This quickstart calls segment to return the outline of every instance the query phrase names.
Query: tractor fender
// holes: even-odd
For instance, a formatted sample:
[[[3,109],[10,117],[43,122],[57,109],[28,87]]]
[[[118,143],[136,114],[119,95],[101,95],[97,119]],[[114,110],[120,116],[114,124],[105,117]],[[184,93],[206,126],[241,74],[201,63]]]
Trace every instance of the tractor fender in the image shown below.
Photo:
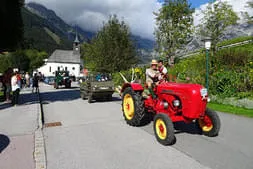
[[[141,91],[141,93],[144,89],[142,85],[138,83],[125,83],[122,88],[121,91],[122,94],[127,87],[131,87],[134,91]]]

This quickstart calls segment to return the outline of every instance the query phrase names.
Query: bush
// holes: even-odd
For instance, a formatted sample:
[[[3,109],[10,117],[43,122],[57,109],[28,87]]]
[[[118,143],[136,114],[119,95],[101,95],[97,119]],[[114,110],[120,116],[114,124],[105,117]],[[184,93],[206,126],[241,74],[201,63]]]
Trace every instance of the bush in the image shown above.
[[[180,82],[185,82],[198,83],[204,85],[205,81],[205,74],[206,70],[205,65],[205,58],[204,54],[197,54],[197,55],[187,58],[183,60],[180,60],[178,64],[175,64],[175,66],[170,68],[168,68],[168,74],[171,74],[177,77],[177,81]]]
[[[222,97],[231,97],[233,96],[242,98],[243,97],[252,96],[248,93],[253,93],[253,44],[248,44],[243,46],[220,50],[214,56],[210,56],[209,77],[209,91],[211,94],[218,95]],[[204,54],[198,54],[182,60],[173,67],[169,69],[169,73],[173,73],[177,75],[177,81],[182,82],[198,83],[199,84],[205,85],[206,69],[206,62]]]

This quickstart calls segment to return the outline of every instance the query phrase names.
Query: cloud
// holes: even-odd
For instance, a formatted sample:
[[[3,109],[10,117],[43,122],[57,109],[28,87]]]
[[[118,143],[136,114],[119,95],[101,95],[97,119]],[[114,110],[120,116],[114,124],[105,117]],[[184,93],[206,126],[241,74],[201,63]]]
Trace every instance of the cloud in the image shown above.
[[[116,14],[119,19],[123,19],[130,27],[132,33],[140,36],[145,38],[154,39],[153,31],[154,33],[155,21],[153,12],[157,11],[161,8],[163,0],[26,0],[26,3],[31,2],[36,2],[42,4],[48,8],[54,10],[62,19],[68,23],[73,25],[77,24],[81,26],[84,30],[93,31],[97,31],[102,27],[103,23],[107,21],[110,15]],[[248,11],[253,16],[253,10],[249,8],[246,8],[247,4],[245,3],[250,0],[220,0],[223,1],[227,1],[240,16],[241,11],[242,12]],[[195,10],[194,17],[194,25],[200,24],[200,20],[203,16],[201,10],[204,10],[208,4],[204,4]]]
[[[107,21],[110,15],[116,14],[119,19],[123,19],[130,27],[132,34],[139,35],[145,38],[153,39],[153,35],[155,22],[153,12],[159,10],[162,4],[156,0],[26,0],[26,3],[31,2],[36,2],[41,4],[45,6],[50,9],[54,10],[58,16],[59,16],[65,21],[70,24],[76,24],[80,25],[84,29],[90,31],[97,31],[102,27],[103,23]]]
[[[239,0],[241,1],[235,0],[220,0],[223,2],[227,1],[229,5],[231,5],[233,9],[243,21],[243,16],[240,14],[243,12],[247,12],[251,15],[253,15],[253,10],[249,8],[247,8],[247,2],[251,0]],[[203,15],[201,11],[206,9],[206,8],[208,4],[204,4],[202,5],[198,8],[195,11],[194,16],[193,14],[194,18],[194,25],[196,25],[200,24],[200,21],[203,17]]]

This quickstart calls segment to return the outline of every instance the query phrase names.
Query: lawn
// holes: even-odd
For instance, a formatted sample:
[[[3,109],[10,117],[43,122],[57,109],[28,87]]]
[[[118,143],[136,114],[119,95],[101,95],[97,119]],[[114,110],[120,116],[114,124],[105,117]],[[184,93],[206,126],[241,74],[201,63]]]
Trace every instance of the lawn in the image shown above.
[[[232,105],[227,105],[216,103],[208,103],[208,108],[221,112],[233,114],[238,115],[244,116],[248,117],[253,118],[253,109],[248,109],[240,107],[230,106]]]

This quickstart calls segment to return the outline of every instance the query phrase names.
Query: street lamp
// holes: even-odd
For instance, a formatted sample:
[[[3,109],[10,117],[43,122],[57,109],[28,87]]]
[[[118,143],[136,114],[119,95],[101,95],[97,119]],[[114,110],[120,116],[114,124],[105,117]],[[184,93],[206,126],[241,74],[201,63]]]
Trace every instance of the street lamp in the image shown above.
[[[209,87],[208,85],[209,81],[208,83],[209,69],[209,60],[208,56],[209,58],[208,54],[209,56],[209,51],[211,47],[211,38],[209,37],[205,37],[204,41],[205,45],[206,53],[206,87],[207,91]]]

